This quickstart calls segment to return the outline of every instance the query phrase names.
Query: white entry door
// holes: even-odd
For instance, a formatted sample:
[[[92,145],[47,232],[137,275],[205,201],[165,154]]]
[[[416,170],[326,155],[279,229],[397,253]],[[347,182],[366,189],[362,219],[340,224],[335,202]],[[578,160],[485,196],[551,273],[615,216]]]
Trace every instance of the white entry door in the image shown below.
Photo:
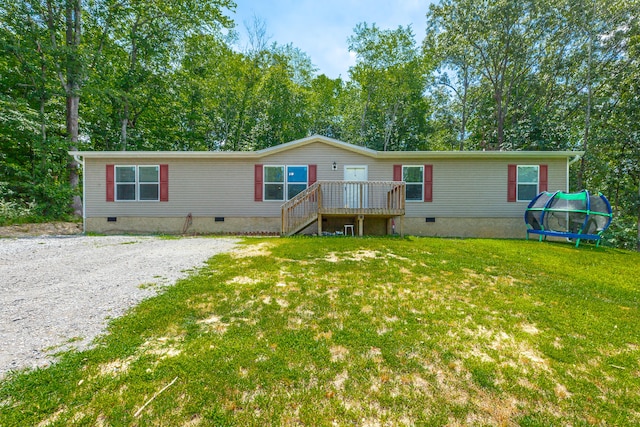
[[[345,208],[366,208],[368,203],[367,184],[351,183],[346,183],[344,191]],[[344,181],[362,181],[366,182],[368,179],[368,174],[367,165],[362,166],[345,166],[344,173]]]

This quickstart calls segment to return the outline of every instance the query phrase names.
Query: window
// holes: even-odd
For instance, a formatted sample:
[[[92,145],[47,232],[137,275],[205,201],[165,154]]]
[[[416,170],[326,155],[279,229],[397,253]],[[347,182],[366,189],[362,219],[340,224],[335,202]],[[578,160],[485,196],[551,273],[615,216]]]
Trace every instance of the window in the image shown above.
[[[303,191],[307,188],[308,176],[308,170],[307,166],[287,166],[287,189],[288,199],[292,198],[296,195]]]
[[[155,201],[159,200],[159,166],[138,166],[139,196],[139,200],[146,201]]]
[[[152,166],[115,166],[115,201],[159,201],[160,197],[160,167],[156,165]]]
[[[539,191],[538,187],[539,181],[539,166],[535,165],[531,166],[525,166],[517,165],[517,201],[530,201],[538,195]]]
[[[404,181],[406,190],[405,193],[405,198],[407,201],[420,202],[433,202],[433,164],[409,166],[398,165],[393,165],[393,181]]]
[[[284,166],[264,166],[264,200],[275,200],[280,201],[284,200],[284,187],[285,183]]]
[[[264,166],[264,200],[279,201],[284,201],[285,199],[290,199],[306,189],[308,185],[308,166]]]
[[[121,201],[136,200],[136,178],[135,180],[136,172],[136,166],[115,166],[115,178],[116,200]]]
[[[424,191],[423,192],[424,178],[424,170],[423,166],[403,166],[402,173],[402,179],[406,184],[406,201],[423,201],[423,197]]]

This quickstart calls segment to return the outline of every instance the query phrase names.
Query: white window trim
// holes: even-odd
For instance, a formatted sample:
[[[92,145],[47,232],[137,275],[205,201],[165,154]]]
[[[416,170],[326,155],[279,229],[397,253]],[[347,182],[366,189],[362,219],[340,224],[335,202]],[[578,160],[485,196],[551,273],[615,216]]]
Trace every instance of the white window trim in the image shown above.
[[[539,194],[540,182],[540,165],[517,165],[516,170],[516,202],[524,202],[529,203],[533,199],[520,199],[519,185],[522,184],[529,185],[536,184],[536,190],[535,195]],[[526,167],[535,167],[537,171],[537,182],[520,182],[520,174],[519,172],[521,167],[525,168]]]
[[[289,200],[293,197],[289,197],[289,183],[290,185],[288,178],[289,175],[288,170],[290,167],[302,167],[306,168],[306,179],[304,183],[305,185],[305,191],[309,186],[309,165],[285,165],[285,195],[286,200]],[[302,184],[302,182],[294,182],[290,184]]]
[[[114,201],[127,203],[128,202],[160,202],[160,165],[114,165]],[[158,198],[154,200],[140,200],[140,191],[139,168],[140,166],[145,167],[156,167],[158,170],[158,179],[156,183],[150,182],[146,182],[142,184],[149,184],[147,185],[156,184],[158,187]],[[135,198],[130,200],[126,200],[118,199],[118,184],[135,184]],[[135,180],[133,183],[129,182],[118,182],[117,177],[118,177],[117,170],[119,168],[134,168],[135,172]]]
[[[263,202],[279,202],[281,203],[291,199],[289,196],[289,184],[302,184],[302,182],[297,182],[289,183],[288,176],[288,171],[289,167],[302,167],[306,168],[306,174],[305,189],[309,187],[309,164],[293,164],[291,165],[263,165]],[[266,184],[283,184],[283,199],[266,199]],[[266,180],[266,168],[283,168],[283,172],[284,182],[274,182]]]
[[[286,200],[286,196],[287,190],[286,186],[287,184],[287,170],[286,165],[263,165],[263,202],[282,202]],[[266,188],[267,184],[283,184],[283,199],[266,199],[267,193]],[[275,182],[266,180],[266,168],[283,168],[283,182]]]
[[[406,185],[409,184],[415,185],[419,184],[414,182],[410,183],[405,181],[405,201],[408,203],[419,203],[424,202],[424,189],[425,181],[424,183],[425,174],[424,165],[402,165],[402,178],[404,182],[404,171],[406,167],[419,167],[422,171],[422,180],[420,183],[421,186],[420,199],[413,199],[409,200],[406,196]]]
[[[137,169],[136,165],[114,165],[114,202],[137,202]],[[128,185],[133,184],[135,187],[135,191],[136,193],[134,199],[118,199],[118,184],[126,184]],[[134,168],[134,183],[128,182],[118,182],[118,168]]]
[[[137,197],[139,202],[160,202],[160,192],[161,191],[160,184],[160,165],[137,165],[136,170],[137,192]],[[141,182],[139,178],[139,173],[140,167],[147,167],[152,168],[152,167],[157,169],[157,182]],[[157,190],[158,188],[157,195],[158,193],[157,199],[150,199],[140,200],[140,184],[149,185],[157,185]]]

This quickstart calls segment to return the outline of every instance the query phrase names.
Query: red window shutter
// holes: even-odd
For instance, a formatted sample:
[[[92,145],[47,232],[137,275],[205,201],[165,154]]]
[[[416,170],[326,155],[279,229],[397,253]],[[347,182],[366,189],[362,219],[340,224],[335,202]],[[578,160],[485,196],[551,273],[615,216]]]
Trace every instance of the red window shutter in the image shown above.
[[[162,164],[160,167],[160,202],[167,202],[169,199],[169,193],[168,189],[169,185],[169,176],[168,178],[169,170],[169,166],[166,164]]]
[[[548,187],[548,165],[547,165],[541,164],[543,165],[539,165],[539,190],[540,192],[547,191]]]
[[[402,181],[402,165],[393,165],[393,180],[396,181]]]
[[[114,202],[114,187],[115,186],[114,179],[114,164],[106,164],[106,202]]]
[[[255,164],[254,167],[255,174],[254,185],[254,200],[259,202],[263,201],[263,164]]]
[[[308,184],[309,186],[313,184],[317,181],[317,165],[313,164],[314,165],[308,165]]]
[[[433,165],[424,165],[424,202],[433,202],[433,196],[432,192],[433,188]]]
[[[507,202],[517,202],[517,165],[511,164],[508,167],[508,185]]]

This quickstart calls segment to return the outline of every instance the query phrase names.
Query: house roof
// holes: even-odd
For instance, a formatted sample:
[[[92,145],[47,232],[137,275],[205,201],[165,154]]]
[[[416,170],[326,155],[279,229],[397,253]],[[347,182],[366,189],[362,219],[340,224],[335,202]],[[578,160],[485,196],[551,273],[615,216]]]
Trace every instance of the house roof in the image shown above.
[[[69,154],[75,157],[92,158],[143,158],[147,159],[168,158],[186,159],[191,158],[205,159],[210,158],[228,158],[259,159],[263,157],[318,142],[374,158],[383,159],[414,159],[425,158],[488,159],[497,158],[504,159],[541,158],[579,158],[584,155],[584,151],[377,151],[320,135],[314,135],[308,137],[271,147],[255,151],[70,151]]]

